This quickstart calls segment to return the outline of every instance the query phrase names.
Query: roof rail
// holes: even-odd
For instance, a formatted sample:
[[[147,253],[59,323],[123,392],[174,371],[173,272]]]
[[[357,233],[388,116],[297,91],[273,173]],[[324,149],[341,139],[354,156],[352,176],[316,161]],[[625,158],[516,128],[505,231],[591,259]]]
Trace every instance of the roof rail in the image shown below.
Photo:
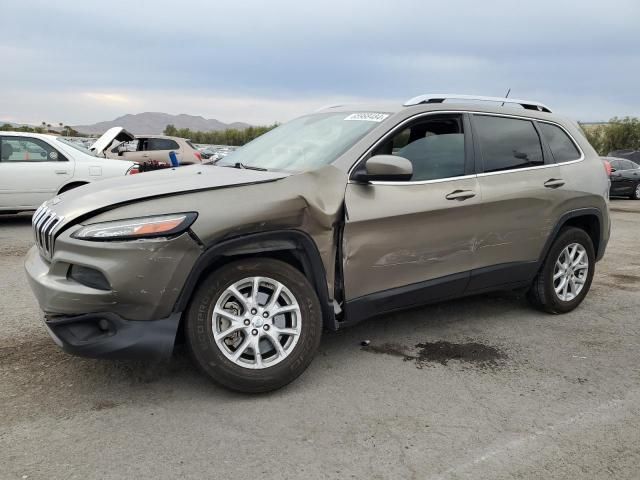
[[[527,100],[523,100],[510,98],[468,95],[448,94],[424,94],[412,98],[406,101],[402,106],[410,106],[427,103],[442,103],[446,100],[452,99],[459,100],[486,101],[505,103],[520,104],[524,109],[533,110],[551,113],[551,110],[545,105],[539,102]]]

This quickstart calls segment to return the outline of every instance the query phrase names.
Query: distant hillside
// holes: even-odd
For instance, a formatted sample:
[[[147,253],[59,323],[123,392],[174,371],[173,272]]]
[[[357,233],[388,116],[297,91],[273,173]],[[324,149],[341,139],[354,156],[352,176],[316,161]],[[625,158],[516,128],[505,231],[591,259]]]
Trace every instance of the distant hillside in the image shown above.
[[[238,122],[226,124],[215,119],[206,119],[201,116],[196,116],[184,114],[174,115],[157,112],[146,112],[138,114],[128,114],[117,118],[112,121],[107,121],[101,122],[91,125],[78,125],[71,127],[80,132],[87,134],[101,134],[110,128],[116,126],[120,126],[134,134],[162,134],[167,125],[171,124],[178,128],[187,128],[193,131],[216,131],[225,130],[231,128],[243,129],[249,126],[249,124]]]

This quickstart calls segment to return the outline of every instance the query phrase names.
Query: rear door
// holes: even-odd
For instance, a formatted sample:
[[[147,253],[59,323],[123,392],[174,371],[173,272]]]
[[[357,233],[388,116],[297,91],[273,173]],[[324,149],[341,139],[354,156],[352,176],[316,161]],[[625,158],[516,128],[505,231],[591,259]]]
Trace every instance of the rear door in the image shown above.
[[[375,145],[363,161],[375,154],[392,154],[404,157],[413,163],[414,176],[410,181],[355,183],[351,182],[347,185],[345,201],[346,221],[343,236],[343,271],[348,313],[351,317],[366,316],[360,309],[366,304],[382,311],[457,295],[463,291],[473,264],[473,249],[478,217],[481,211],[479,187],[473,169],[473,152],[467,116],[462,114],[440,115],[424,116],[398,128]]]
[[[74,164],[47,142],[38,138],[19,136],[2,136],[0,140],[0,148],[2,153],[0,159],[0,208],[7,209],[19,208],[30,209],[36,208],[43,202],[56,195],[59,189],[73,176]]]
[[[169,154],[172,151],[176,152],[179,161],[181,160],[180,155],[180,148],[178,144],[175,140],[162,138],[147,138],[142,143],[143,157],[148,160],[154,160],[158,162],[171,164]]]
[[[541,139],[541,133],[534,121],[525,118],[487,114],[472,114],[472,120],[474,139],[480,171],[478,175],[483,207],[479,217],[479,229],[475,244],[474,268],[469,285],[468,291],[480,291],[502,285],[528,281],[535,274],[538,258],[545,242],[560,216],[559,206],[562,202],[562,189],[564,182],[560,175],[560,169]]]

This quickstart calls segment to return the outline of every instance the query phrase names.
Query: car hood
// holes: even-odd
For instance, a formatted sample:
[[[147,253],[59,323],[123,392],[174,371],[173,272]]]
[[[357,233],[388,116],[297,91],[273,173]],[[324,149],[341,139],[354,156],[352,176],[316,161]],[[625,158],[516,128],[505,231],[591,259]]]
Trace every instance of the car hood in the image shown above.
[[[218,167],[210,165],[194,165],[175,168],[171,168],[122,177],[118,177],[89,184],[73,189],[46,202],[47,206],[59,216],[64,218],[64,223],[68,224],[75,219],[84,218],[90,214],[109,210],[118,206],[140,200],[192,192],[274,181],[290,174],[282,172],[267,172],[227,167]]]
[[[92,144],[88,149],[98,155],[103,155],[107,149],[111,146],[114,141],[123,142],[133,141],[136,137],[122,127],[113,127],[108,130]]]

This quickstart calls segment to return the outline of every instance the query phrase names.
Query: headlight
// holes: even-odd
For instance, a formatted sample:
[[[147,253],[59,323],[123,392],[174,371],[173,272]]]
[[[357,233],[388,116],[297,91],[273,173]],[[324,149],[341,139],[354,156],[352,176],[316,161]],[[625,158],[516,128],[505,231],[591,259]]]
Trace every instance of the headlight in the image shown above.
[[[163,237],[182,233],[190,227],[197,217],[197,213],[193,212],[181,213],[157,216],[143,217],[98,223],[86,225],[72,234],[73,238],[96,241],[105,240],[132,240],[142,238]]]

